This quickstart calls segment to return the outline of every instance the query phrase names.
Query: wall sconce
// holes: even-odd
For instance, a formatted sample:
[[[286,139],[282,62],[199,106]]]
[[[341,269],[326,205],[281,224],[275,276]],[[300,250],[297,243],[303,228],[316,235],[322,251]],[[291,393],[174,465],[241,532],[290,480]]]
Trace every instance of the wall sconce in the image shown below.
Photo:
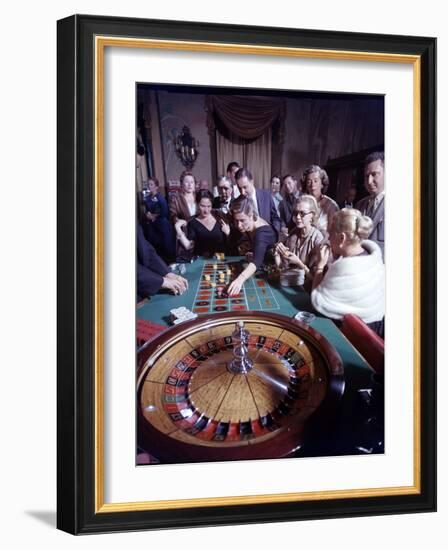
[[[199,153],[198,149],[199,143],[191,134],[190,130],[186,125],[182,129],[182,133],[178,135],[174,140],[174,144],[177,155],[183,165],[186,169],[191,170],[197,158]]]

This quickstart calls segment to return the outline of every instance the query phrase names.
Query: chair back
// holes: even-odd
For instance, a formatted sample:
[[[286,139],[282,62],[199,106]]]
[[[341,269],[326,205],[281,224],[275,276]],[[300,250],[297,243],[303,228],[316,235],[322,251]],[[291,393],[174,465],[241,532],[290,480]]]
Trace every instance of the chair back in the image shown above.
[[[358,317],[352,314],[348,314],[343,317],[341,330],[346,337],[369,364],[376,373],[382,375],[384,372],[384,340],[371,329]]]

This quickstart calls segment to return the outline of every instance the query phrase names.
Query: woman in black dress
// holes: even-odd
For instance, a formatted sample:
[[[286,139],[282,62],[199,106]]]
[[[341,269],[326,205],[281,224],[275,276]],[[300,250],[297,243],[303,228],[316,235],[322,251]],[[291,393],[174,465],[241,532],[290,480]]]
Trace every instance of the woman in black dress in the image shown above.
[[[240,248],[240,253],[245,253],[249,263],[245,269],[235,278],[229,286],[227,292],[230,296],[239,294],[245,281],[251,277],[264,262],[266,254],[271,250],[278,240],[278,236],[276,230],[267,222],[258,216],[256,212],[254,202],[248,197],[244,196],[240,196],[232,202],[231,209],[234,225],[243,236]]]
[[[213,213],[212,206],[213,197],[209,190],[200,190],[197,194],[197,200],[198,214],[187,222],[181,219],[176,222],[175,227],[177,238],[185,249],[194,251],[194,256],[204,256],[209,257],[218,252],[225,252],[226,248],[226,241],[227,237],[230,233],[230,226],[222,219]]]

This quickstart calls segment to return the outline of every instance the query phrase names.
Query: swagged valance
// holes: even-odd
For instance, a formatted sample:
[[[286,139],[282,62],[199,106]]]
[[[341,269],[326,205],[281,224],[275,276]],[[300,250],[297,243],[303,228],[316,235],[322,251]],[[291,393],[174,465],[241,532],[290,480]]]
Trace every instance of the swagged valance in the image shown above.
[[[245,139],[253,139],[260,136],[278,120],[283,125],[285,110],[285,106],[284,101],[274,98],[263,98],[247,96],[230,96],[212,95],[207,97],[207,110],[210,117],[217,116],[225,126],[234,134]],[[213,120],[208,119],[209,128],[214,125]]]

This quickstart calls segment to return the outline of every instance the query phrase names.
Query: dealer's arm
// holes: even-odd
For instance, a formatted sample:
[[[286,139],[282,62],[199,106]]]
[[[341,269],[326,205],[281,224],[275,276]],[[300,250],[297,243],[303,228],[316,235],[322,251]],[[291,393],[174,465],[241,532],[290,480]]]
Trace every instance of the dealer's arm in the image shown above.
[[[182,277],[171,272],[166,264],[163,260],[157,253],[154,248],[145,238],[141,226],[137,225],[137,300],[156,294],[161,289],[165,289],[169,290],[175,294],[182,294],[188,287],[188,281]]]

